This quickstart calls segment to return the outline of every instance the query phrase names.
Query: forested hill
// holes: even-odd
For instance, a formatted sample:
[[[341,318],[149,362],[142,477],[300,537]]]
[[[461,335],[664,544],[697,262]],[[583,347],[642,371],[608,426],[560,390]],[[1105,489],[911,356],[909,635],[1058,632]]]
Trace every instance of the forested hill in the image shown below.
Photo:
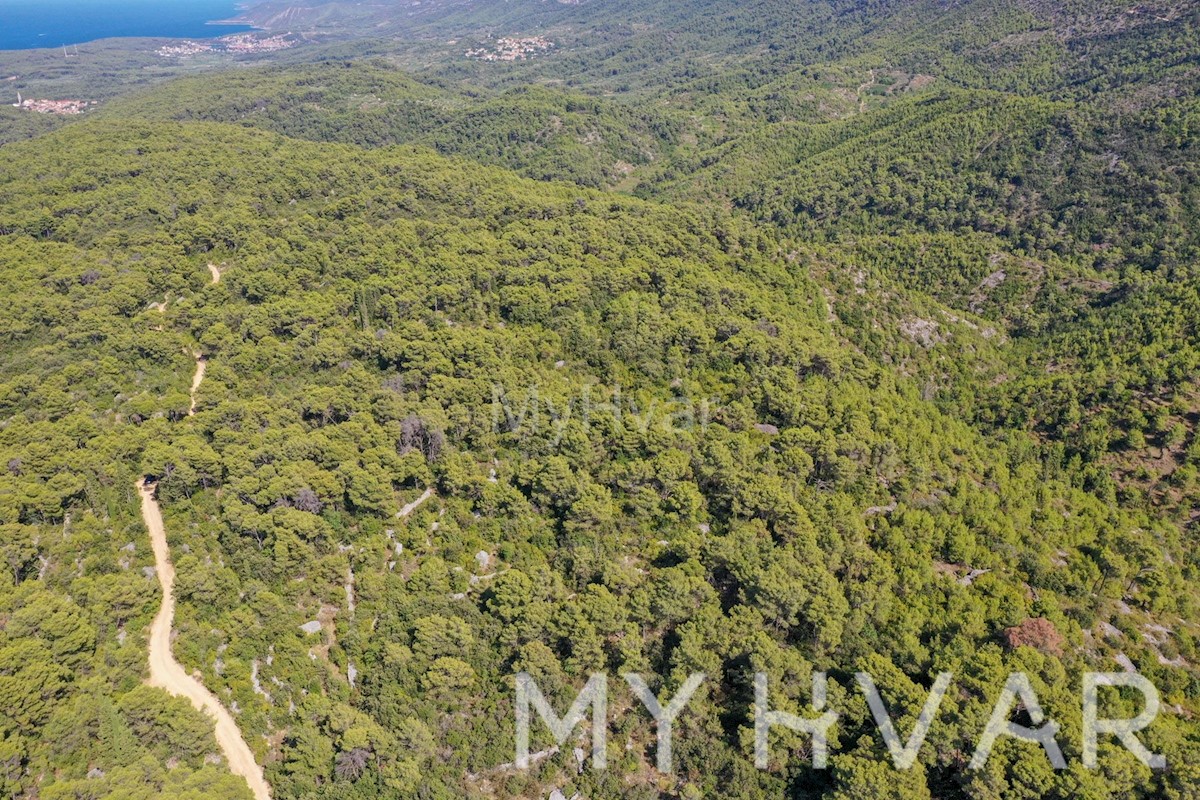
[[[627,180],[638,168],[663,159],[677,147],[686,124],[680,115],[653,107],[633,107],[584,94],[534,85],[501,90],[461,86],[442,78],[415,79],[380,58],[360,61],[325,60],[313,65],[239,71],[215,81],[210,76],[181,80],[110,105],[103,113],[113,119],[128,118],[234,122],[305,139],[375,146],[410,143],[514,170],[525,176],[543,180],[568,180],[594,188],[609,187]]]
[[[533,0],[484,0],[470,3],[441,0],[407,8],[388,2],[367,5],[327,2],[298,7],[270,1],[251,5],[247,17],[269,28],[391,38],[397,51],[417,53],[423,59],[460,50],[464,44],[522,33],[546,34],[561,45],[560,58],[516,65],[523,82],[533,76],[623,91],[680,87],[705,83],[756,85],[803,67],[844,61],[945,74],[964,86],[1026,92],[1057,90],[1070,93],[1104,91],[1156,82],[1170,72],[1176,85],[1188,86],[1198,8],[1194,0],[1149,0],[1137,4],[1115,0],[959,0],[829,0],[825,2],[705,0],[584,0],[568,3]]]
[[[249,798],[248,786],[225,771],[208,718],[147,683],[147,632],[162,599],[135,482],[154,479],[176,573],[173,653],[231,712],[278,800],[382,798],[782,798],[1120,798],[1186,800],[1200,794],[1200,549],[1200,307],[1196,8],[1185,2],[696,2],[520,3],[430,3],[381,28],[378,7],[319,4],[307,22],[330,38],[312,61],[215,71],[122,95],[63,125],[0,108],[0,541],[9,580],[0,580],[0,787],[21,800]],[[529,672],[560,713],[594,672],[610,675],[608,770],[594,772],[536,722],[533,767],[515,768],[514,673]],[[1139,738],[1171,766],[1151,772],[1112,737],[1101,737],[1099,770],[1082,766],[1082,673],[1135,670],[1159,687],[1164,709]],[[811,769],[809,738],[776,731],[767,770],[754,768],[754,673],[768,673],[773,708],[809,715],[812,670],[827,671],[836,713],[829,770]],[[1027,672],[1069,762],[1055,771],[1039,747],[1002,738],[984,770],[965,769],[1009,672]],[[896,770],[853,673],[870,671],[904,736],[939,672],[956,676],[913,769]],[[653,722],[618,676],[635,672],[665,699],[697,671],[709,677],[675,724],[674,773],[659,774]],[[514,64],[463,59],[467,47],[540,31],[557,47]],[[1134,717],[1142,699],[1134,691],[1107,697],[1105,714]]]
[[[829,256],[911,304],[928,295],[956,312],[984,315],[1012,337],[1011,345],[981,344],[982,354],[933,347],[932,364],[906,359],[958,416],[984,428],[1016,424],[1038,436],[1058,462],[1083,459],[1088,484],[1114,491],[1136,487],[1185,524],[1194,492],[1183,452],[1198,412],[1190,386],[1197,374],[1197,337],[1187,311],[1194,299],[1200,193],[1197,170],[1196,18],[1188,3],[1128,8],[1095,2],[1055,8],[975,1],[936,13],[919,3],[838,12],[871,23],[834,50],[821,45],[834,18],[813,19],[791,47],[772,47],[706,76],[733,40],[729,31],[769,28],[758,4],[729,14],[726,27],[700,24],[715,6],[679,7],[646,32],[692,30],[687,78],[672,79],[668,65],[625,60],[605,72],[585,50],[558,51],[515,64],[439,65],[412,78],[386,59],[340,60],[182,81],[113,104],[103,113],[120,116],[227,121],[299,137],[376,146],[409,141],[545,179],[619,188],[649,199],[723,206],[794,239],[831,244]],[[862,295],[862,280],[849,291],[848,337],[879,352],[904,346],[908,312],[893,314],[881,335],[877,293]],[[999,56],[1008,47],[1039,61],[1019,86],[1016,67]],[[504,87],[553,75],[570,75],[569,90],[549,80],[536,86]],[[623,93],[605,94],[612,80],[643,82]],[[554,10],[557,15],[600,13],[591,5]],[[805,6],[795,20],[833,12]]]
[[[681,790],[770,797],[801,777],[755,772],[738,751],[749,708],[739,701],[748,670],[801,674],[806,666],[872,665],[905,694],[931,666],[972,676],[980,688],[955,698],[924,768],[885,775],[904,786],[982,790],[953,767],[989,706],[984,686],[1009,667],[1026,668],[1070,727],[1078,671],[1123,651],[1177,703],[1187,703],[1190,671],[1163,664],[1138,627],[1153,621],[1173,628],[1163,659],[1192,658],[1190,552],[1170,526],[1106,503],[1049,473],[1023,437],[986,438],[921,398],[917,386],[836,340],[820,287],[788,258],[789,244],[725,215],[528,182],[414,149],[356,150],[210,124],[112,124],[95,121],[15,147],[0,179],[5,283],[26,302],[5,308],[3,514],[14,577],[4,658],[14,696],[8,734],[22,764],[13,785],[52,773],[66,792],[147,781],[163,790],[188,772],[160,771],[169,757],[200,767],[205,748],[146,720],[139,655],[154,599],[143,534],[131,524],[134,475],[157,475],[180,572],[177,653],[233,704],[278,796],[414,791],[417,785],[471,793],[471,774],[516,795],[565,768],[551,759],[533,777],[497,769],[511,754],[511,672],[526,668],[553,687],[606,667],[671,677],[702,670],[715,677],[679,752]],[[856,797],[856,781],[877,781],[865,707],[843,720],[845,750],[821,784]],[[1112,775],[1029,773],[1014,751],[993,779],[1031,787],[1067,780],[1114,787]],[[589,794],[613,796],[650,750],[638,734],[622,769],[572,779]],[[1006,653],[1002,632],[1036,617],[1052,620],[1056,640]],[[184,420],[192,350],[210,359],[196,417]],[[1164,719],[1155,743],[1186,762],[1189,723]],[[586,387],[611,407],[591,420],[568,415]],[[388,519],[427,485],[438,500],[400,524]],[[1130,764],[1128,789],[1178,785],[1178,773],[1154,778]],[[338,766],[365,749],[373,766],[350,782]],[[93,726],[91,735],[50,744],[40,730]],[[696,413],[696,423],[666,425],[654,410]],[[513,421],[529,401],[539,404],[543,425]],[[206,262],[225,268],[221,285],[208,286]],[[512,405],[495,429],[497,391]],[[955,570],[990,570],[967,586]],[[1101,620],[1129,633],[1096,637]],[[298,626],[316,618],[322,632],[307,637]],[[97,765],[107,784],[82,774]],[[131,777],[131,753],[146,765]]]

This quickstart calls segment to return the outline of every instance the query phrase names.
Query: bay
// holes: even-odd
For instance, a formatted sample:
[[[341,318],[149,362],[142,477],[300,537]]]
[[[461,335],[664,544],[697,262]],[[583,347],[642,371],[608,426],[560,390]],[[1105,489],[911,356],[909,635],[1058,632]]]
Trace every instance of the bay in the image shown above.
[[[210,21],[234,18],[239,12],[234,0],[0,0],[0,50],[54,48],[113,37],[211,38],[253,29],[245,25],[213,25]]]

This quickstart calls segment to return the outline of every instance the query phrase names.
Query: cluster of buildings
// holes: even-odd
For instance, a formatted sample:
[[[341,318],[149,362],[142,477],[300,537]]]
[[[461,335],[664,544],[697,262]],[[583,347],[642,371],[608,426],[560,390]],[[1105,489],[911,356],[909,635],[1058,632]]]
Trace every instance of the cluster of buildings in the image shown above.
[[[187,57],[205,53],[218,52],[241,54],[269,53],[289,48],[295,45],[295,40],[290,38],[290,34],[281,34],[266,36],[254,33],[233,34],[209,41],[199,42],[187,40],[166,45],[156,50],[156,54],[162,57]]]
[[[214,47],[211,43],[205,42],[197,42],[186,40],[181,42],[164,46],[159,48],[155,51],[158,56],[163,57],[185,57],[213,51]]]
[[[496,39],[492,46],[465,51],[465,57],[487,61],[513,61],[522,60],[547,51],[554,47],[554,43],[541,35],[532,37],[512,38],[508,37]]]
[[[18,91],[17,102],[12,105],[20,109],[46,114],[71,115],[81,114],[91,106],[95,105],[97,101],[93,101],[73,99],[57,100],[30,98],[23,98]]]
[[[218,41],[226,52],[241,53],[257,53],[274,52],[292,47],[295,43],[294,39],[289,38],[289,34],[280,34],[269,36],[262,36],[251,33],[243,33],[221,37]]]

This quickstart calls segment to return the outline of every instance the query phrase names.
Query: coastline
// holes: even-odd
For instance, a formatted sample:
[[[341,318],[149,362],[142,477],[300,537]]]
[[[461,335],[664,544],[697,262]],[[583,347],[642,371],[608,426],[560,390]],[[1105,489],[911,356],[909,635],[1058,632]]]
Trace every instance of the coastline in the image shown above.
[[[245,4],[209,3],[196,4],[184,3],[169,13],[154,13],[155,6],[140,0],[133,0],[128,8],[137,15],[137,22],[120,22],[120,7],[111,9],[103,15],[93,16],[79,12],[79,4],[75,2],[22,9],[20,17],[15,10],[10,13],[0,37],[0,53],[33,52],[80,47],[110,40],[150,40],[165,41],[195,39],[213,39],[232,34],[258,32],[264,30],[243,16],[248,9]],[[192,5],[200,5],[194,18],[176,16]],[[221,14],[225,10],[232,10],[230,14]]]

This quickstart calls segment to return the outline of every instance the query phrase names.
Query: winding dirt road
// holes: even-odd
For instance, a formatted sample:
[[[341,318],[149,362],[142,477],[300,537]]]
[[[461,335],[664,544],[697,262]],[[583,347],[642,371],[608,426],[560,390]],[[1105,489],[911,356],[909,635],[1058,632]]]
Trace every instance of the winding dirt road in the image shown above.
[[[216,740],[231,772],[246,779],[256,800],[270,800],[270,789],[259,766],[230,713],[209,690],[187,672],[174,658],[171,651],[171,635],[174,611],[174,568],[170,558],[161,512],[154,495],[155,485],[142,479],[137,485],[141,500],[141,512],[149,532],[155,559],[156,570],[163,593],[162,605],[151,627],[149,649],[150,685],[164,689],[173,695],[187,698],[194,706],[214,719]]]
[[[156,485],[142,478],[136,483],[141,500],[141,512],[150,536],[157,574],[163,593],[162,605],[151,626],[149,645],[149,684],[163,689],[173,695],[187,698],[193,706],[214,719],[216,740],[231,772],[246,779],[256,800],[270,800],[271,794],[262,772],[231,714],[201,682],[187,673],[181,664],[174,659],[171,649],[171,636],[174,612],[173,588],[175,573],[171,559],[160,508],[155,498]],[[196,353],[196,368],[192,383],[189,416],[195,413],[195,396],[205,374],[206,361],[203,355]],[[211,266],[214,284],[219,281],[219,272]]]

